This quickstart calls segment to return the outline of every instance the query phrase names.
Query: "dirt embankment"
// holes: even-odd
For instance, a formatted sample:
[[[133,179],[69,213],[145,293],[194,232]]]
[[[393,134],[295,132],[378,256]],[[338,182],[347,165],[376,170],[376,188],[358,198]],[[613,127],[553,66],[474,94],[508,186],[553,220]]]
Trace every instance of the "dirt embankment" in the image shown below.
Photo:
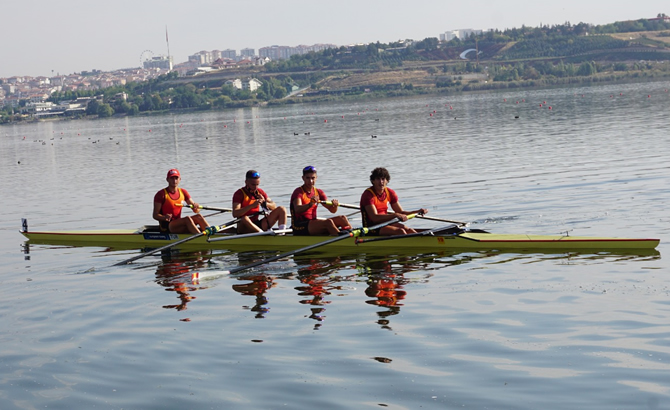
[[[637,32],[621,33],[610,34],[611,37],[622,40],[635,40],[645,38],[663,43],[664,43],[666,47],[670,47],[670,36],[667,35],[670,34],[670,31],[645,31],[641,32]]]
[[[486,80],[486,74],[468,74],[458,75],[444,74],[440,70],[420,69],[400,69],[396,70],[389,70],[365,73],[348,73],[333,75],[321,81],[319,85],[323,88],[332,89],[343,89],[355,87],[367,87],[384,86],[398,84],[411,84],[415,87],[431,88],[436,86],[436,82],[451,79],[455,80],[459,79],[464,82]]]

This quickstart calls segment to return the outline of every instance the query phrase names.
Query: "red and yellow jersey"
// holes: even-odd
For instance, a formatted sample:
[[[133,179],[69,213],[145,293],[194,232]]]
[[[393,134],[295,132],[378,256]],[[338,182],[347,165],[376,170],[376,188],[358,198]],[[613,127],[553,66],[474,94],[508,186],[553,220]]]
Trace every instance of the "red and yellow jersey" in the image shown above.
[[[365,211],[366,205],[373,205],[379,215],[383,215],[388,214],[388,205],[393,204],[398,202],[398,197],[394,190],[387,187],[384,188],[381,195],[377,195],[372,186],[364,191],[361,197],[360,204],[361,214],[362,212],[363,225],[366,227],[374,225]]]
[[[302,186],[297,188],[296,188],[292,194],[290,201],[290,210],[293,222],[298,222],[308,220],[313,220],[317,218],[317,214],[318,204],[315,204],[304,212],[296,214],[294,206],[294,201],[298,198],[300,198],[303,205],[310,203],[311,199],[314,198],[318,201],[326,201],[327,197],[323,191],[315,187],[308,193]]]
[[[170,214],[172,215],[172,221],[181,218],[182,206],[183,201],[187,201],[191,198],[189,194],[185,189],[177,188],[176,193],[170,193],[166,188],[157,192],[154,198],[154,202],[161,203],[161,214],[165,215]]]
[[[258,187],[255,193],[251,193],[245,188],[247,187],[243,187],[234,192],[232,203],[239,203],[242,208],[247,206],[253,203],[257,202],[257,195],[263,196],[267,202],[268,197],[266,193]],[[251,220],[259,220],[258,213],[260,212],[260,208],[258,205],[253,208],[245,213],[245,216],[250,216]]]

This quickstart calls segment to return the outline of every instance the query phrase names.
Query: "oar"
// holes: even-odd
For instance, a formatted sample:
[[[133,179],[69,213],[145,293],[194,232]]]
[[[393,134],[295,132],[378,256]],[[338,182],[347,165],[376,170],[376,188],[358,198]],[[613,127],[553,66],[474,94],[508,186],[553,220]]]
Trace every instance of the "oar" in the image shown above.
[[[285,229],[281,230],[271,230],[259,232],[244,234],[235,234],[227,236],[222,236],[215,238],[208,238],[206,242],[213,242],[224,241],[234,239],[238,239],[251,237],[272,235],[270,236],[281,234],[292,233],[292,229]]]
[[[430,235],[432,236],[437,233],[444,234],[456,235],[465,231],[463,228],[460,228],[456,225],[452,225],[445,227],[441,227],[423,231],[404,235],[388,236],[384,236],[369,238],[356,238],[355,243],[357,244],[379,241],[399,239]]]
[[[450,223],[452,223],[460,225],[466,225],[469,223],[463,222],[450,220],[439,218],[431,217],[424,215],[417,215],[417,219],[418,218],[435,221]],[[360,207],[354,205],[339,203],[339,206],[346,208],[355,209],[360,210]],[[322,203],[328,205],[332,205],[332,202],[328,201],[319,201]]]
[[[199,204],[198,209],[215,211],[224,212],[231,212],[234,211],[230,208],[225,208],[213,207],[200,205]],[[177,204],[177,206],[179,206],[188,207],[193,209],[193,206],[189,204]]]
[[[126,265],[127,264],[134,261],[145,257],[162,251],[184,243],[205,235],[212,235],[212,234],[223,230],[237,223],[241,218],[237,218],[222,225],[216,226],[210,226],[206,228],[203,232],[196,234],[186,238],[164,246],[128,259],[117,263],[112,266]]]
[[[399,217],[377,225],[368,228],[364,227],[358,228],[353,230],[347,234],[341,235],[328,240],[311,245],[295,250],[287,252],[253,263],[235,268],[228,271],[206,271],[193,273],[191,276],[192,281],[197,281],[209,277],[216,277],[224,275],[230,275],[262,265],[293,255],[311,250],[352,237],[357,237],[366,234],[370,231],[375,230],[400,221]],[[411,214],[406,217],[410,219],[416,216],[416,214]]]

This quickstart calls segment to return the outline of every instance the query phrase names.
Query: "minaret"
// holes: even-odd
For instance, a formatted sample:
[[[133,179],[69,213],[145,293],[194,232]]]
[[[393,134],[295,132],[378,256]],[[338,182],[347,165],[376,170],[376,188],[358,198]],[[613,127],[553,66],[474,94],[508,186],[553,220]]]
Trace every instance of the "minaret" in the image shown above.
[[[166,38],[168,57],[167,55],[168,61],[169,71],[172,71],[172,61],[170,56],[169,41],[167,25],[166,26]]]

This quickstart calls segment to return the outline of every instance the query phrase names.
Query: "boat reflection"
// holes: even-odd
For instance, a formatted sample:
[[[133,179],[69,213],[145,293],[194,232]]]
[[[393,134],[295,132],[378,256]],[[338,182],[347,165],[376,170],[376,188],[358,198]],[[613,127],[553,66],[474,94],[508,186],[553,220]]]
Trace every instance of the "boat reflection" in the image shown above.
[[[317,253],[297,255],[232,276],[223,274],[218,283],[232,282],[231,287],[239,295],[253,298],[253,302],[242,303],[240,308],[253,312],[253,318],[264,319],[271,312],[270,292],[284,282],[296,291],[297,303],[306,306],[308,310],[304,317],[309,319],[314,331],[323,327],[327,319],[326,310],[340,298],[361,298],[365,304],[377,307],[375,323],[384,329],[392,330],[392,317],[399,314],[415,284],[419,282],[428,283],[436,272],[460,265],[472,263],[489,265],[542,263],[587,265],[627,261],[650,261],[660,258],[659,252],[611,253],[568,253],[552,254],[532,252],[514,252],[447,252],[424,254],[391,254],[368,253],[349,255],[337,255]],[[192,272],[210,268],[210,264],[221,266],[241,266],[263,260],[275,254],[261,251],[251,252],[233,252],[213,255],[209,252],[192,252],[175,255],[163,255],[161,264],[156,271],[156,282],[170,291],[176,291],[179,303],[162,306],[167,309],[186,310],[188,303],[195,299],[193,292],[209,288],[209,284],[188,281]]]

